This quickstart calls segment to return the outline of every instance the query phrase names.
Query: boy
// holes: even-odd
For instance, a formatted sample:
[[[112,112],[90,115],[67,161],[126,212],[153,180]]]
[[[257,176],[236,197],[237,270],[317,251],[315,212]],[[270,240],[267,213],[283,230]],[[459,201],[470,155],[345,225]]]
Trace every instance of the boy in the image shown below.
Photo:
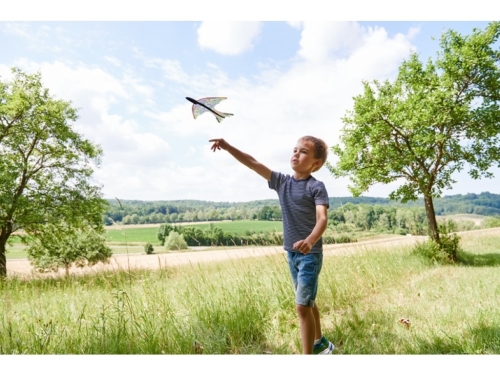
[[[311,136],[304,136],[298,140],[291,158],[291,166],[294,172],[293,176],[285,175],[271,170],[257,161],[251,156],[230,145],[223,139],[212,139],[208,142],[214,142],[210,148],[214,151],[223,149],[227,151],[238,161],[253,170],[267,180],[270,188],[277,191],[282,211],[284,239],[284,248],[287,252],[287,256],[296,296],[296,308],[299,319],[303,354],[330,354],[335,346],[322,335],[319,311],[315,301],[318,284],[318,279],[322,264],[322,241],[321,237],[327,226],[327,210],[329,206],[328,194],[323,183],[312,177],[311,173],[319,170],[326,160],[327,156],[327,145],[321,140]]]

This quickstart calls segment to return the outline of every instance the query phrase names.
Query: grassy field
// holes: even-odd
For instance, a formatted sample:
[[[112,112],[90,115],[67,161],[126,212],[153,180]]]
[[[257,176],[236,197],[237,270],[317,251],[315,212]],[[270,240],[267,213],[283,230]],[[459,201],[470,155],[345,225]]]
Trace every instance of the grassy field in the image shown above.
[[[149,243],[153,244],[155,254],[165,252],[158,239],[157,232],[159,225],[154,227],[148,226],[138,227],[136,226],[116,225],[114,226],[106,227],[106,241],[108,246],[112,249],[114,254],[137,253],[144,253],[144,244]],[[257,233],[264,232],[282,231],[282,222],[245,220],[247,221],[228,221],[198,224],[182,225],[195,227],[201,230],[208,229],[210,225],[221,228],[223,231],[240,235],[244,235],[246,231],[252,231]],[[13,246],[9,246],[6,253],[7,259],[17,259],[26,258],[27,254],[24,247],[17,237],[13,236],[11,240]]]
[[[125,226],[121,226],[120,229],[106,230],[106,242],[124,243],[128,243],[137,242],[144,243],[149,242],[153,244],[159,244],[159,241],[157,237],[157,227],[133,228],[128,228]]]
[[[62,279],[23,280],[14,278],[0,284],[0,354],[133,354],[259,354],[263,353],[300,354],[300,339],[292,288],[284,255],[248,259],[160,269],[156,271],[141,270],[130,272],[105,273]],[[324,334],[336,345],[338,354],[500,354],[500,288],[497,283],[500,261],[500,232],[468,232],[462,236],[462,250],[459,264],[442,266],[412,254],[412,247],[393,248],[383,247],[348,255],[326,252],[321,276],[318,303],[322,316]],[[403,317],[412,322],[409,328],[397,321]]]
[[[486,216],[474,214],[454,214],[452,215],[443,215],[437,216],[437,221],[443,220],[464,221],[469,221],[473,222],[477,225],[480,225],[486,217]]]
[[[264,232],[282,231],[282,222],[264,221],[253,221],[248,220],[244,221],[230,221],[196,224],[182,225],[185,226],[194,227],[203,230],[208,229],[210,225],[221,229],[225,232],[232,233],[239,235],[243,235],[248,231],[253,231],[257,233]],[[123,226],[115,226],[115,228],[109,228],[106,232],[106,240],[112,242],[122,242],[126,240],[130,242],[149,242],[153,244],[158,243],[157,233],[158,227],[146,227],[142,228],[138,227],[129,228],[125,225]]]

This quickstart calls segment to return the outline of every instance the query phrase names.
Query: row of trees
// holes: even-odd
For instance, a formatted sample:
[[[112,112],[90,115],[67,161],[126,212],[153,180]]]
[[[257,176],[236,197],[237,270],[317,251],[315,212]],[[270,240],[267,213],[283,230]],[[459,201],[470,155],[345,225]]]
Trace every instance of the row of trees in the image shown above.
[[[113,206],[103,215],[104,225],[112,225],[116,222],[125,225],[131,224],[168,223],[231,220],[282,220],[281,211],[278,200],[237,203],[225,203],[219,207],[214,202],[196,201],[184,201],[180,204],[174,201],[164,202],[133,201],[133,205],[126,201],[121,201],[122,207],[118,206],[120,215]],[[477,194],[453,195],[435,199],[435,215],[466,214],[475,214],[487,216],[500,216],[500,194],[494,194],[487,192]],[[341,208],[345,210],[348,205],[372,206],[383,207],[391,212],[424,206],[422,198],[404,204],[384,198],[362,197],[335,197],[330,199],[330,211]],[[166,215],[162,212],[172,212]],[[110,215],[115,216],[113,220]]]
[[[212,224],[207,229],[203,230],[195,227],[185,226],[179,226],[168,224],[162,224],[157,231],[157,236],[162,246],[171,237],[173,232],[181,235],[188,246],[246,246],[251,245],[256,246],[283,245],[283,236],[281,232],[261,232],[257,233],[248,231],[245,235],[240,235],[232,233],[226,232]],[[323,241],[327,244],[352,242],[356,241],[349,236],[340,235],[342,236],[324,236]]]
[[[426,212],[424,207],[411,207],[405,208],[392,206],[370,205],[355,205],[351,203],[347,203],[343,207],[328,211],[328,224],[330,229],[337,233],[348,233],[358,231],[384,233],[423,235],[428,235],[429,230]],[[454,221],[448,218],[438,219],[438,222],[445,224],[450,231],[465,231],[480,228],[490,228],[500,226],[500,216],[485,217],[480,225],[476,224],[473,220],[462,219]]]
[[[256,219],[261,209],[265,206],[278,206],[278,200],[260,200],[236,203],[192,200],[152,201],[124,200],[108,199],[109,206],[104,214],[103,219],[106,225],[110,225],[113,223],[154,223],[190,221],[244,220],[251,219]]]
[[[475,214],[487,216],[500,216],[500,194],[495,194],[488,192],[483,192],[479,194],[472,193],[464,194],[458,194],[435,198],[434,203],[435,213],[438,215],[463,214]],[[330,197],[330,208],[338,208],[347,203],[375,205],[388,205],[408,208],[411,207],[424,207],[424,198],[417,198],[416,200],[403,203],[397,200],[392,200],[385,198],[357,196],[359,197]]]
[[[373,231],[389,233],[423,235],[427,234],[428,229],[425,211],[424,207],[415,207],[405,208],[392,206],[370,205],[355,205],[351,203],[347,203],[346,205],[328,212],[329,223],[329,227],[338,232],[355,230],[364,231]]]
[[[365,232],[422,235],[428,234],[428,224],[424,207],[411,207],[407,208],[388,206],[346,203],[348,204],[328,212],[329,221],[328,228],[323,238],[324,243],[328,244],[337,243],[343,243],[356,241],[356,232]],[[277,232],[262,232],[258,233],[247,231],[244,236],[226,232],[212,223],[208,229],[203,230],[192,226],[178,226],[166,223],[161,225],[157,231],[158,239],[163,246],[173,231],[181,236],[188,246],[229,246],[258,245],[283,245],[282,233]],[[474,229],[478,226],[472,221],[457,221],[443,220],[442,222],[450,231],[461,231]],[[500,218],[488,218],[482,227],[500,227]]]
[[[184,210],[180,209],[175,212],[168,214],[164,214],[160,212],[154,212],[142,215],[138,213],[131,213],[121,216],[122,221],[116,221],[106,214],[102,216],[105,225],[111,225],[118,223],[125,225],[136,224],[178,223],[183,222],[215,221],[228,220],[281,220],[281,210],[278,205],[270,206],[266,205],[260,208],[251,208],[232,206],[225,208],[216,208],[209,206],[206,208],[194,206]],[[152,202],[144,202],[144,205],[148,205]],[[131,212],[125,208],[122,212]],[[126,202],[122,205],[126,208]],[[120,216],[114,215],[118,218]]]
[[[279,245],[283,244],[282,234],[277,232],[265,233],[249,233],[244,236],[240,236],[233,233],[226,232],[212,224],[207,229],[203,230],[195,227],[185,226],[178,226],[167,224],[162,224],[158,229],[157,236],[161,244],[164,245],[166,240],[171,232],[176,232],[182,235],[188,246],[233,246],[256,245]]]

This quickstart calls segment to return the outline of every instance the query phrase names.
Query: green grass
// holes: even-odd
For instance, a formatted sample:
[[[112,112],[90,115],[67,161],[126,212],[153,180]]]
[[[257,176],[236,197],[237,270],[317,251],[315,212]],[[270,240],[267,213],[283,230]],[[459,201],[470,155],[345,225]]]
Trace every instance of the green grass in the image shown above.
[[[221,229],[225,232],[232,233],[239,235],[244,235],[246,231],[253,231],[257,233],[262,232],[271,232],[275,231],[282,232],[282,222],[264,221],[253,221],[248,220],[244,221],[218,222],[199,224],[185,225],[203,230],[208,229],[210,225],[212,225]],[[125,225],[121,226],[115,226],[119,229],[108,229],[106,232],[106,237],[107,241],[116,242],[125,242],[125,240],[129,242],[149,242],[153,244],[158,243],[157,233],[158,227],[133,228],[129,228]]]
[[[300,339],[292,288],[284,254],[257,258],[160,269],[156,271],[109,272],[69,278],[24,280],[13,278],[0,284],[0,353],[55,354],[195,354],[201,345],[205,354],[258,354],[262,353],[293,354],[300,353]],[[500,261],[500,234],[495,231],[462,235],[461,262],[455,265],[441,266],[413,254],[411,247],[393,248],[381,247],[342,256],[334,250],[325,252],[317,302],[322,315],[323,332],[337,347],[336,354],[500,354],[500,288],[497,283]],[[412,324],[409,330],[397,321],[406,317]]]
[[[244,235],[246,231],[253,231],[257,233],[262,232],[271,232],[275,231],[282,232],[283,228],[283,223],[280,221],[266,221],[246,220],[241,221],[221,222],[214,222],[212,226],[220,228],[225,232],[232,233],[239,235]],[[209,228],[210,224],[205,223],[203,224],[189,225],[203,230],[204,230]]]
[[[11,246],[7,246],[6,253],[6,258],[9,259],[23,259],[27,257],[26,246],[19,244],[15,244]]]
[[[147,227],[145,228],[127,228],[127,226],[120,226],[119,229],[110,229],[106,230],[106,242],[123,243],[131,243],[135,242],[144,243],[149,242],[153,244],[159,243],[157,236],[157,232],[158,228]]]
[[[158,254],[166,251],[161,245],[157,237],[157,233],[158,227],[131,228],[124,225],[114,225],[116,226],[106,228],[106,241],[108,246],[112,249],[114,254],[137,253],[144,253],[143,245],[149,242],[154,245],[154,253]],[[213,225],[222,229],[223,231],[240,235],[244,235],[246,231],[265,232],[282,231],[282,222],[260,221],[247,220],[245,221],[221,222],[213,222]],[[19,259],[28,257],[25,248],[21,243],[18,237],[12,235],[11,240],[12,246],[8,246],[6,255],[7,259]],[[189,226],[195,227],[204,230],[209,228],[210,224],[194,224]]]
[[[481,215],[475,214],[453,214],[449,215],[438,215],[437,218],[440,219],[463,220],[482,220],[488,217],[488,216]]]

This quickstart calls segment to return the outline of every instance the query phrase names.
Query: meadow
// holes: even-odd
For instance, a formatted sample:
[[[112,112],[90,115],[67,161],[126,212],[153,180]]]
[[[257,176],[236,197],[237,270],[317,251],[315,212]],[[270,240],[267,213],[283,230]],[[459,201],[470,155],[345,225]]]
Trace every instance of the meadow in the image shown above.
[[[11,278],[0,284],[1,311],[0,332],[0,354],[296,354],[300,353],[300,339],[292,289],[284,254],[247,259],[146,270],[106,272],[63,278],[23,279]],[[500,354],[500,287],[497,282],[500,263],[500,229],[462,233],[460,262],[453,265],[439,265],[414,254],[411,246],[389,247],[382,244],[374,249],[359,244],[357,252],[343,253],[326,250],[317,301],[322,315],[324,334],[337,346],[336,354]],[[408,319],[410,326],[398,322],[403,318]]]
[[[144,244],[151,243],[156,254],[166,252],[157,237],[157,233],[159,225],[154,226],[142,225],[116,225],[106,226],[106,241],[108,246],[112,249],[114,254],[123,254],[144,253]],[[243,235],[249,231],[254,233],[282,231],[282,221],[269,221],[241,220],[239,221],[226,221],[206,223],[192,224],[183,223],[183,226],[193,227],[202,230],[208,229],[212,225],[223,230],[223,231],[239,235]],[[11,241],[13,246],[9,246],[6,255],[8,259],[19,259],[27,257],[26,247],[22,245],[17,237],[13,236]]]
[[[131,254],[144,253],[144,244],[151,243],[156,254],[168,252],[160,243],[157,236],[158,228],[161,224],[153,225],[128,225],[114,224],[110,226],[106,226],[106,241],[108,246],[112,248],[113,254]],[[207,229],[212,225],[223,230],[225,232],[238,235],[244,235],[250,232],[255,233],[267,233],[282,232],[282,221],[274,221],[238,220],[236,221],[220,221],[197,223],[182,223],[173,225],[181,225],[187,227],[193,227],[203,231]],[[18,236],[11,236],[11,246],[8,247],[6,255],[7,259],[21,259],[27,257],[26,247],[21,244]],[[464,221],[477,222],[478,226],[483,221],[485,217],[480,215],[464,214],[454,214],[456,215],[441,216],[437,217],[439,221],[449,219],[453,220],[457,222]],[[398,236],[397,235],[363,232],[358,232],[353,236],[359,241],[377,238]],[[333,235],[328,229],[325,235]]]
[[[241,220],[239,221],[226,221],[196,224],[186,223],[183,226],[193,227],[201,230],[205,230],[212,226],[222,229],[223,231],[239,235],[243,235],[247,232],[256,232],[254,233],[265,232],[282,231],[282,221],[267,221]],[[159,225],[155,227],[129,227],[126,225],[116,225],[107,227],[106,236],[106,240],[112,242],[124,242],[125,240],[129,242],[149,242],[153,244],[159,243],[157,236],[157,232]]]

